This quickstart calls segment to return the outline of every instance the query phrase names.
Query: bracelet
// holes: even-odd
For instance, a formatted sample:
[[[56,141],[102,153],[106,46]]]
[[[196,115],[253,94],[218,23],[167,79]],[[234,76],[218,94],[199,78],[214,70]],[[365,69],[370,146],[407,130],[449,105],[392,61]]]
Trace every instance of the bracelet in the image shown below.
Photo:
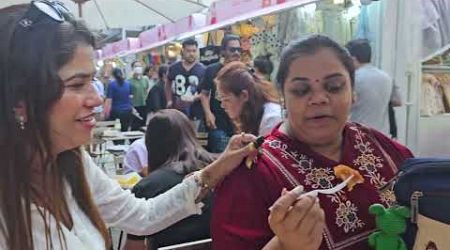
[[[205,198],[207,194],[211,191],[208,185],[206,184],[202,178],[202,170],[200,170],[194,173],[194,180],[197,185],[200,189],[200,191],[198,195],[195,199],[195,203],[196,203],[200,202],[203,198]]]
[[[206,184],[202,177],[202,170],[198,170],[200,171],[195,172],[194,177],[194,179],[196,183],[200,188],[205,189],[209,189],[209,187],[207,183]]]

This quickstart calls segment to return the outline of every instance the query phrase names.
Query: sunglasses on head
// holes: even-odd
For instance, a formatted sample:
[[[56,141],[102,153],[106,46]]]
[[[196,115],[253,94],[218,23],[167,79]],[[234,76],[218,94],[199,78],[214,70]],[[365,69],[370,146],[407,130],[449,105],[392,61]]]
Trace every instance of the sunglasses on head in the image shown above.
[[[28,9],[25,14],[19,22],[20,25],[25,28],[29,27],[37,23],[45,18],[49,18],[57,22],[64,22],[67,15],[71,15],[70,11],[64,6],[64,4],[58,1],[48,0],[35,0],[31,2],[29,9]]]
[[[229,47],[227,48],[229,52],[234,53],[238,52],[239,53],[243,52],[242,51],[242,48],[238,47]]]

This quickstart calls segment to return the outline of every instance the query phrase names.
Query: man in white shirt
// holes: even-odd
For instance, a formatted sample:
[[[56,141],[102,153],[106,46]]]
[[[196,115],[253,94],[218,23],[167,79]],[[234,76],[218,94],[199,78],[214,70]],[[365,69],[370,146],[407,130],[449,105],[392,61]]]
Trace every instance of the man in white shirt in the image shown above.
[[[388,108],[393,88],[393,84],[392,80],[385,72],[370,64],[371,58],[371,48],[368,40],[364,39],[357,39],[349,42],[345,46],[353,58],[356,71],[355,72],[355,80],[354,91],[356,95],[355,101],[352,107],[350,121],[357,122],[376,129],[388,135],[389,135],[389,119]]]

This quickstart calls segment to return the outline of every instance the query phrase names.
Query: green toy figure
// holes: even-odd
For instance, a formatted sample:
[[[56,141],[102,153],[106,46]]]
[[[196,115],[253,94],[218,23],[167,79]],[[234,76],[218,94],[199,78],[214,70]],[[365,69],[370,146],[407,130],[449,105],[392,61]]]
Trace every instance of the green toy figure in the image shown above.
[[[375,220],[376,222],[377,231],[373,233],[369,236],[369,244],[373,249],[378,250],[407,250],[406,244],[400,236],[400,234],[404,233],[406,229],[406,218],[410,218],[410,212],[408,208],[402,206],[394,207],[386,209],[383,205],[379,204],[372,204],[369,209],[369,213],[376,216]]]

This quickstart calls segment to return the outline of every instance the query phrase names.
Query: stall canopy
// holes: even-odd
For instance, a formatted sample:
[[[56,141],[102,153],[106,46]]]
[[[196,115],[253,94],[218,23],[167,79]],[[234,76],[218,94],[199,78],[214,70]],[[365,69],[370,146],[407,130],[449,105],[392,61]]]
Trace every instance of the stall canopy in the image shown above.
[[[169,23],[162,25],[156,27],[147,31],[142,32],[139,36],[141,43],[141,49],[139,50],[144,50],[160,46],[177,38],[181,34],[192,32],[200,29],[205,26],[206,22],[206,15],[198,13],[196,13],[186,17],[180,19],[174,23]]]
[[[321,0],[230,0],[226,1],[220,1],[212,3],[209,10],[207,20],[207,25],[204,27],[191,32],[184,33],[179,36],[178,39],[182,39],[214,30],[242,21],[257,17],[275,13],[298,7],[308,4],[320,1]]]
[[[163,23],[173,22],[192,13],[198,12],[208,7],[210,0],[60,0],[71,12],[85,20],[90,28],[98,30],[112,28],[133,28],[145,26],[150,26]],[[8,6],[32,2],[31,0],[0,0],[0,9]]]
[[[141,48],[129,51],[125,54],[135,53],[164,45],[173,40],[182,40],[200,34],[211,31],[216,30],[235,23],[257,17],[275,13],[298,7],[304,5],[320,1],[321,0],[223,0],[221,1],[212,2],[207,15],[197,14],[193,14],[187,17],[180,19],[174,23],[164,24],[142,33],[139,37],[141,41]]]

